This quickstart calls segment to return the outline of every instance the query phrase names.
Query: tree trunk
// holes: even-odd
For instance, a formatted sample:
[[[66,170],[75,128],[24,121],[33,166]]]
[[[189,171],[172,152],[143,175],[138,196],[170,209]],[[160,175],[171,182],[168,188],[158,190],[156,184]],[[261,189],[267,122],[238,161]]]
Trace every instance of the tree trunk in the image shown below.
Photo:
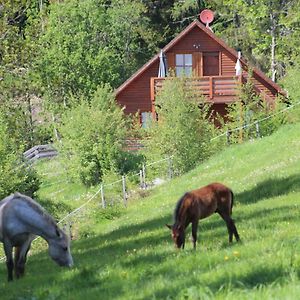
[[[271,13],[270,15],[271,25],[271,77],[274,82],[276,81],[276,54],[275,50],[276,46],[276,31],[277,27],[276,20],[275,16]]]

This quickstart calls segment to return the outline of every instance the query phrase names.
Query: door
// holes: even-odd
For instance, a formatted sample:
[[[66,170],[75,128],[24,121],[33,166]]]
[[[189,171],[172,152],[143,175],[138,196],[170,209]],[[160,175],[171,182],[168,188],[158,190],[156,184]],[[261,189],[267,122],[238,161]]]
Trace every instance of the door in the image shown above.
[[[203,76],[211,76],[220,75],[219,72],[220,71],[219,66],[219,52],[203,52]]]

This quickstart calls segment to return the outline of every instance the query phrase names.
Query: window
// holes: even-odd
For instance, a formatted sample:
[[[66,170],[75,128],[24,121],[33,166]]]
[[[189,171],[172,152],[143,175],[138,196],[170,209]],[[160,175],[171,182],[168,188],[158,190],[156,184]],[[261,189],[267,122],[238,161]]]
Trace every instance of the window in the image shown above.
[[[149,127],[149,126],[152,121],[152,113],[150,112],[141,112],[141,124],[142,128],[145,128]]]
[[[176,76],[192,76],[192,54],[176,54],[175,60],[176,62]]]

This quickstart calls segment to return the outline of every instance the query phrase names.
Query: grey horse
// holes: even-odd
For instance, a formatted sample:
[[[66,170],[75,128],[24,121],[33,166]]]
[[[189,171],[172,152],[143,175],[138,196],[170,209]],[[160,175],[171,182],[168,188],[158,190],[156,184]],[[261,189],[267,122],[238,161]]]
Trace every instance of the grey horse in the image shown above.
[[[8,276],[8,281],[13,280],[13,268],[15,271],[15,276],[18,278],[24,275],[26,258],[32,242],[37,235],[46,240],[48,244],[49,255],[58,265],[72,267],[73,261],[70,250],[70,241],[67,235],[59,228],[54,220],[45,210],[42,206],[29,197],[18,193],[14,193],[0,201],[0,241],[3,242],[4,246]],[[14,256],[13,260],[13,248],[15,247]]]

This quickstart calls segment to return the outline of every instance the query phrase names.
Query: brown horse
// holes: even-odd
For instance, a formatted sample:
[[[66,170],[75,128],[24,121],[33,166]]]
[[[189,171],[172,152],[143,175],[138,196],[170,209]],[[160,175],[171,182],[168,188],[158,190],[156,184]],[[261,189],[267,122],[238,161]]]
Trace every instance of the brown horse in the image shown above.
[[[179,199],[174,212],[174,219],[175,221],[173,225],[165,225],[172,230],[172,237],[177,248],[184,248],[185,244],[185,230],[190,223],[192,223],[192,236],[194,249],[196,249],[197,235],[197,230],[199,219],[203,219],[215,213],[218,213],[226,223],[229,236],[229,242],[232,243],[233,234],[238,242],[240,239],[234,221],[231,217],[233,204],[233,192],[227,187],[219,183],[213,183],[201,188],[186,193]]]

